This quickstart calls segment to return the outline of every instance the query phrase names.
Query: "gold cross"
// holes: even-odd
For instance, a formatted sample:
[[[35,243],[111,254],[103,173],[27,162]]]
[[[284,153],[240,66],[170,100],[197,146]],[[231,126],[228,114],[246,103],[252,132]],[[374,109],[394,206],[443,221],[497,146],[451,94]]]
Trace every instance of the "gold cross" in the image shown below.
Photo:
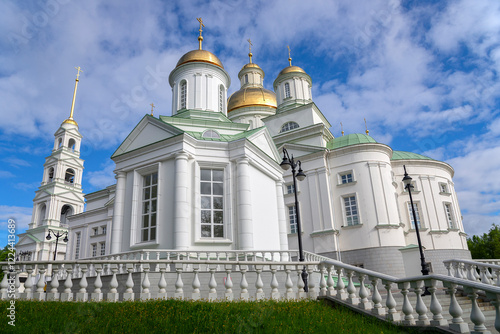
[[[365,125],[366,131],[365,131],[368,136],[369,133],[369,129],[368,131],[367,125],[366,118],[364,118]]]
[[[76,77],[77,81],[79,78],[80,72],[83,72],[80,67],[75,67],[76,70],[77,68],[77,79]]]
[[[199,21],[200,25],[200,30],[199,28],[200,33],[200,37],[202,32],[202,27],[205,27],[203,23],[203,21],[201,17],[196,19]]]
[[[150,106],[152,107],[151,110],[151,116],[153,116],[153,111],[155,106],[154,103],[151,103]]]
[[[291,59],[290,51],[291,52],[289,45],[287,45],[288,52],[289,56],[288,61],[289,59],[289,66],[293,66],[291,64],[292,57]]]
[[[248,41],[249,45],[249,52],[251,52],[251,48],[253,45],[251,41],[251,39],[246,40]]]

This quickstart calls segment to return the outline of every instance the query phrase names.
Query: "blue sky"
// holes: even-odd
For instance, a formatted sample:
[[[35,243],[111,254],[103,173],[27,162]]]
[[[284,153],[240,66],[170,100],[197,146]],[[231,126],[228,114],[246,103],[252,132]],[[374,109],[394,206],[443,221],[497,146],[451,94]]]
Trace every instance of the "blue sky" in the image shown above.
[[[7,243],[7,219],[14,218],[21,233],[31,219],[33,194],[41,182],[45,157],[51,153],[54,132],[69,114],[77,65],[82,67],[74,116],[83,137],[81,156],[85,161],[83,188],[86,194],[114,183],[111,154],[149,109],[152,101],[156,106],[155,115],[171,115],[171,89],[168,83],[168,75],[183,54],[197,47],[198,24],[196,17],[202,17],[205,24],[203,46],[220,58],[232,80],[229,94],[240,88],[236,74],[248,60],[248,37],[253,41],[253,60],[267,73],[263,84],[269,89],[280,70],[287,66],[288,52],[286,46],[290,45],[293,64],[302,67],[313,79],[313,99],[332,124],[331,132],[339,137],[341,121],[346,133],[364,132],[365,117],[372,137],[394,149],[420,153],[451,164],[455,170],[454,180],[460,203],[466,231],[469,235],[487,232],[492,223],[500,224],[500,78],[500,2],[493,0],[421,1],[293,1],[289,0],[267,1],[91,1],[58,0],[0,2],[0,246]]]

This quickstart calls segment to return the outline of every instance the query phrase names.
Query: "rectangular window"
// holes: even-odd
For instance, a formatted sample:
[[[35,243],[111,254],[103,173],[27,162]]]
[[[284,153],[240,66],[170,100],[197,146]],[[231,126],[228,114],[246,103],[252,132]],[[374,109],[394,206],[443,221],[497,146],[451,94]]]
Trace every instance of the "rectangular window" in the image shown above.
[[[92,235],[94,236],[98,235],[98,228],[93,228],[92,231]]]
[[[290,227],[290,233],[293,234],[298,233],[297,223],[297,219],[295,205],[291,205],[293,206],[288,206],[288,211]]]
[[[344,184],[353,182],[353,177],[352,173],[346,173],[341,175],[341,183]]]
[[[181,84],[180,101],[180,109],[186,109],[187,90],[187,85],[186,81],[183,81]]]
[[[75,251],[75,259],[79,259],[80,255],[80,249],[81,233],[79,232],[77,233],[76,234]]]
[[[411,224],[411,228],[414,229],[415,229],[415,225],[414,218],[412,211],[411,203],[409,201],[408,204],[408,210],[410,218]],[[419,213],[419,208],[418,203],[414,203],[415,214],[416,216],[418,227],[421,228],[421,221]]]
[[[201,201],[201,237],[206,238],[220,238],[224,237],[223,213],[224,205],[223,193],[224,183],[224,170],[206,169],[201,169],[200,185]]]
[[[105,242],[101,242],[103,243],[100,243],[100,255],[103,256],[105,255]]]
[[[448,188],[446,183],[441,183],[439,184],[440,190],[440,192],[443,193],[448,193]]]
[[[447,203],[445,203],[445,211],[448,224],[448,226],[450,229],[454,229],[455,228],[455,224],[454,223],[452,211],[451,204]]]
[[[105,235],[107,231],[107,227],[106,226],[102,226],[101,229],[103,235]]]
[[[289,83],[285,83],[285,98],[290,98],[291,96],[290,90],[290,86]]]
[[[97,255],[97,244],[92,244],[92,257],[96,257]]]
[[[292,184],[288,184],[290,185],[286,185],[286,194],[293,194],[295,192],[294,185]]]
[[[141,237],[141,241],[151,241],[156,239],[157,217],[158,174],[157,172],[150,174],[143,177],[142,207],[142,214]]]
[[[355,196],[349,196],[343,198],[345,207],[346,219],[347,226],[351,226],[360,224],[359,220],[359,216],[357,207],[356,198]]]

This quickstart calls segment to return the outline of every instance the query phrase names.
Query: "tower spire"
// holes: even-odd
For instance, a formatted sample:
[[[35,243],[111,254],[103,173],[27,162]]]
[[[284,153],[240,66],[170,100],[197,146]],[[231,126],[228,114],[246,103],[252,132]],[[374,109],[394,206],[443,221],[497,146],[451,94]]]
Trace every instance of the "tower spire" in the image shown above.
[[[292,59],[290,53],[291,51],[289,45],[287,45],[288,52],[289,58],[288,56],[289,66],[292,66],[292,62],[291,64]]]
[[[76,70],[77,68],[77,75],[75,80],[75,84],[73,97],[70,114],[69,118],[64,121],[63,123],[67,123],[76,125],[78,126],[77,122],[73,120],[74,108],[76,97],[77,87],[78,85],[80,72],[83,72],[80,67],[75,67]]]
[[[341,135],[344,136],[343,126],[342,122],[340,122],[341,128]]]
[[[251,51],[251,48],[253,45],[251,41],[251,39],[246,40],[248,41],[249,45],[249,55],[248,53],[249,59],[249,63],[252,63],[252,57],[253,55]]]
[[[152,103],[150,104],[151,108],[151,116],[153,116],[154,108],[155,107],[154,103]]]
[[[202,28],[205,27],[203,23],[203,21],[201,17],[196,19],[199,21],[200,25],[199,32],[200,34],[198,38],[199,44],[199,50],[202,50],[202,43],[203,39],[202,34]]]
[[[367,125],[366,118],[364,118],[365,125],[366,131],[365,131],[367,135],[369,135],[369,131],[367,127]]]

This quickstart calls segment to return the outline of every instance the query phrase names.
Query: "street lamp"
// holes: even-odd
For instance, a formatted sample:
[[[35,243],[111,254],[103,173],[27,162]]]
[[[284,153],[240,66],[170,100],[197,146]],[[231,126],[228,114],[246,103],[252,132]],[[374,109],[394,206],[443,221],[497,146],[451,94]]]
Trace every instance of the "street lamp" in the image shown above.
[[[302,243],[300,216],[299,209],[297,193],[296,178],[300,181],[304,180],[306,176],[303,171],[301,167],[301,161],[299,160],[295,161],[293,155],[290,157],[286,149],[287,148],[283,148],[283,159],[280,165],[282,169],[286,171],[292,168],[292,173],[294,190],[295,200],[295,210],[297,226],[298,237],[299,253],[299,261],[304,263],[304,259]],[[308,274],[304,265],[301,276],[304,283],[304,291],[308,293],[308,287],[307,282]],[[296,168],[298,165],[298,172],[296,175]]]
[[[421,265],[422,269],[421,268],[422,275],[429,275],[429,270],[427,264],[425,260],[423,249],[421,242],[418,223],[417,222],[417,218],[412,197],[411,190],[414,186],[411,184],[412,178],[407,174],[405,165],[403,165],[405,173],[403,178],[404,188],[407,189],[410,199],[411,206],[413,217],[417,238],[421,261]],[[426,290],[427,293],[427,287]]]
[[[64,232],[60,233],[60,231],[57,231],[57,233],[50,229],[49,228],[46,238],[47,240],[51,240],[51,238],[52,238],[50,234],[52,233],[56,238],[56,242],[53,260],[54,262],[56,259],[58,243],[59,238],[65,235],[63,241],[67,243],[68,241],[68,232]]]

